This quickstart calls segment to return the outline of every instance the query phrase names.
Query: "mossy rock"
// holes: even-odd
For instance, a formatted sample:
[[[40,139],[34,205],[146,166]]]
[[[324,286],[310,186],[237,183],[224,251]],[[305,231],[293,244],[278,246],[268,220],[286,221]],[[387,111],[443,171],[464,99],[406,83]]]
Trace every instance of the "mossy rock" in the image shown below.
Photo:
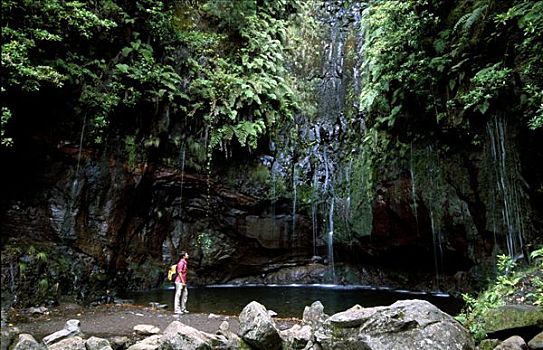
[[[511,329],[535,326],[539,327],[543,329],[543,308],[530,305],[507,305],[488,310],[483,316],[483,322],[485,330],[490,333]]]
[[[500,346],[501,341],[497,339],[484,339],[486,340],[482,340],[480,344],[478,346],[478,350],[491,350],[495,349],[499,344]]]

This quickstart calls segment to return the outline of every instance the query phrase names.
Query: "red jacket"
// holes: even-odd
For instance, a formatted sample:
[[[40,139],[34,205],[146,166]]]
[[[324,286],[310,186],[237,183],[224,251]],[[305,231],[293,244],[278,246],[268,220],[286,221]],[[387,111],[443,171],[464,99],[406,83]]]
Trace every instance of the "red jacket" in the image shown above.
[[[177,265],[177,276],[175,282],[175,283],[179,283],[186,284],[187,278],[187,261],[185,258],[181,258]]]

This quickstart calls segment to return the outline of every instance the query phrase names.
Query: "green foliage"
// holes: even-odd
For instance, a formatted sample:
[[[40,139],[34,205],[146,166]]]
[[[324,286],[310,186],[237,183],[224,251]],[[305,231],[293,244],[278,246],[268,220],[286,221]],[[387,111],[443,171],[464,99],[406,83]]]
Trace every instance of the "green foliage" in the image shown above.
[[[539,247],[541,248],[535,250],[530,254],[530,258],[533,260],[535,265],[543,269],[543,247]]]
[[[513,5],[505,11],[496,15],[496,23],[505,30],[515,26],[521,31],[520,40],[516,40],[514,45],[518,56],[518,62],[517,71],[523,82],[524,104],[523,109],[525,114],[529,119],[529,126],[534,129],[543,127],[543,26],[543,1],[515,1]]]
[[[0,131],[1,145],[5,147],[9,147],[13,145],[13,140],[11,137],[7,137],[6,134],[5,130],[8,123],[12,116],[10,109],[8,107],[2,106],[1,109],[1,118]]]
[[[198,234],[197,239],[197,243],[198,245],[202,250],[205,256],[211,249],[213,245],[213,238],[209,233],[205,232],[202,232]]]
[[[516,292],[521,291],[527,288],[527,283],[531,284],[534,291],[527,294],[526,297],[522,297],[525,303],[531,303],[535,305],[542,305],[543,301],[543,284],[541,278],[541,261],[536,261],[535,266],[531,266],[523,269],[518,269],[514,260],[506,254],[497,255],[497,260],[496,265],[498,270],[498,274],[494,283],[485,290],[475,297],[467,294],[462,294],[466,304],[461,314],[456,317],[474,336],[477,343],[486,337],[486,332],[484,322],[484,316],[487,311],[506,304]],[[532,256],[543,256],[543,247],[532,253]]]
[[[264,9],[255,13],[246,8],[233,14],[236,25],[230,24],[242,40],[241,45],[230,49],[226,55],[217,56],[214,62],[189,60],[191,70],[195,75],[189,90],[191,95],[192,109],[189,115],[196,120],[204,120],[205,124],[212,125],[209,144],[211,149],[221,148],[225,152],[228,145],[234,140],[251,149],[255,149],[258,138],[266,132],[279,120],[288,119],[295,107],[294,94],[288,83],[283,54],[284,48],[282,42],[285,35],[285,21],[274,18]],[[236,4],[227,4],[218,1],[215,6],[225,6],[242,7],[252,2],[240,2]],[[211,15],[218,15],[216,12],[209,10]],[[237,19],[236,14],[244,16]]]
[[[464,105],[464,109],[472,108],[478,111],[482,114],[486,113],[491,103],[498,99],[504,91],[511,88],[510,84],[512,80],[512,70],[509,68],[503,68],[501,63],[497,63],[478,71],[471,80],[472,86],[468,92],[460,95],[460,99]]]
[[[417,5],[425,5],[427,1],[395,1],[377,2],[365,9],[363,15],[363,25],[367,32],[365,45],[363,54],[365,58],[363,65],[366,75],[360,98],[361,108],[367,115],[370,121],[378,127],[382,126],[391,127],[395,124],[397,118],[405,108],[405,100],[409,94],[427,94],[431,84],[432,76],[429,71],[429,61],[424,55],[423,46],[424,35],[437,20],[431,12],[425,11],[417,12]]]
[[[450,4],[429,0],[408,1],[372,1],[362,15],[363,26],[366,31],[366,42],[362,54],[365,59],[363,68],[365,72],[360,99],[362,111],[366,114],[369,131],[373,135],[366,144],[375,168],[385,162],[375,148],[386,154],[402,148],[401,143],[418,142],[425,140],[437,141],[442,150],[460,143],[479,146],[481,136],[472,127],[472,120],[502,110],[511,118],[524,116],[520,123],[533,129],[540,128],[543,124],[543,14],[541,1],[520,1],[498,2],[491,0],[480,0]],[[436,139],[435,134],[446,133],[452,138]],[[371,132],[374,127],[379,132]]]

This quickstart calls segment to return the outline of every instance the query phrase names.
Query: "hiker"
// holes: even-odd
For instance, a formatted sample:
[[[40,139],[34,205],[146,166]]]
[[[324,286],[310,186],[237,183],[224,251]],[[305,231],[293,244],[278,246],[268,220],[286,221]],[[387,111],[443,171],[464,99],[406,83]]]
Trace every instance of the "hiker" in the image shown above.
[[[174,303],[174,310],[175,314],[182,314],[190,312],[186,308],[186,304],[188,296],[187,281],[187,260],[189,256],[187,252],[182,252],[181,257],[177,265],[177,275],[175,281],[176,290],[175,294]]]

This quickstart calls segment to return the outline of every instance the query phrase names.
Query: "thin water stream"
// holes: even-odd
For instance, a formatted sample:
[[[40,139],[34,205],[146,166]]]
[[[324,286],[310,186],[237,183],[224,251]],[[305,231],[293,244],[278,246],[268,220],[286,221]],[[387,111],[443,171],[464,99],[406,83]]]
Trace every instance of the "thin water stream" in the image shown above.
[[[463,305],[462,301],[443,293],[412,292],[405,290],[396,290],[366,286],[316,285],[251,285],[245,286],[223,285],[211,285],[213,286],[189,288],[189,296],[187,307],[192,313],[208,313],[238,315],[246,305],[252,301],[256,301],[262,304],[269,310],[275,311],[279,317],[302,317],[305,306],[309,306],[315,301],[321,301],[324,306],[324,312],[330,315],[343,311],[357,304],[365,307],[382,306],[389,305],[399,300],[414,299],[427,300],[448,314],[455,315],[459,313]],[[145,305],[151,302],[156,302],[167,305],[170,310],[172,305],[175,289],[171,286],[170,288],[126,295],[136,303]]]

